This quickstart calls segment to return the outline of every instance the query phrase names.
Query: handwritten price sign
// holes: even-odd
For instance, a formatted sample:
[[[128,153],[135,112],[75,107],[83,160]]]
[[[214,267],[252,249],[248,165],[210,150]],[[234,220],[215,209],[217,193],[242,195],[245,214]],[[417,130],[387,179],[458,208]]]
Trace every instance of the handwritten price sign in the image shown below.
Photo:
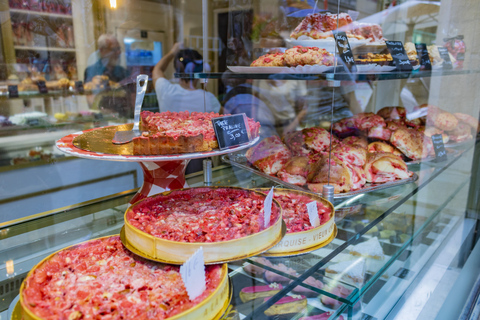
[[[405,50],[401,41],[385,41],[387,47],[395,63],[396,67],[398,71],[412,71],[413,69]]]
[[[238,114],[229,116],[220,117],[212,119],[212,122],[219,146],[220,149],[223,149],[244,144],[249,142],[249,138],[247,128],[246,116],[243,112],[242,114]]]
[[[436,156],[436,161],[443,161],[447,160],[447,153],[444,146],[443,138],[441,134],[436,134],[431,137],[434,148],[434,149]]]
[[[348,38],[345,32],[340,32],[340,31],[334,33],[334,38],[335,36],[337,48],[341,58],[345,65],[351,72],[355,72],[356,71],[356,67],[353,55],[351,48],[349,44]]]

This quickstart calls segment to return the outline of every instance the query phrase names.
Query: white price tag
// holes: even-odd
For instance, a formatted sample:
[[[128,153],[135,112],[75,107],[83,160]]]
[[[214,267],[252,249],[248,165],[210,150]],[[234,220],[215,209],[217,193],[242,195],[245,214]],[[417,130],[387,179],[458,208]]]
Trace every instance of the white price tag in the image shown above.
[[[307,207],[310,223],[313,227],[316,227],[320,225],[319,217],[318,214],[317,203],[318,202],[315,201],[311,202],[306,205]]]
[[[206,287],[205,269],[203,251],[203,247],[200,247],[180,268],[180,273],[188,294],[190,299],[193,300],[197,297],[202,294]]]
[[[269,226],[271,214],[271,210],[273,199],[273,193],[274,187],[272,187],[266,198],[264,202],[264,227],[266,228]]]

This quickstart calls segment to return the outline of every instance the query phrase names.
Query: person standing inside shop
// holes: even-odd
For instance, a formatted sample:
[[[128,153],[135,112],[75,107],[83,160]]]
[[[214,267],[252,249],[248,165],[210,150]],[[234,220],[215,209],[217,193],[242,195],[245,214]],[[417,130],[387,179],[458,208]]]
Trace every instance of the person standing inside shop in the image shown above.
[[[98,57],[97,61],[85,69],[84,78],[85,83],[90,82],[96,76],[108,76],[109,81],[120,82],[129,76],[126,69],[119,64],[121,49],[119,42],[112,34],[102,34],[98,40]]]
[[[160,112],[170,111],[173,112],[190,111],[203,112],[214,112],[218,113],[220,110],[220,104],[217,98],[210,92],[197,88],[199,80],[191,78],[181,78],[178,83],[172,83],[166,79],[165,72],[169,64],[173,61],[174,66],[176,73],[190,74],[203,71],[203,58],[196,50],[188,49],[182,49],[182,43],[175,43],[171,50],[156,64],[152,72],[152,76],[159,105]]]

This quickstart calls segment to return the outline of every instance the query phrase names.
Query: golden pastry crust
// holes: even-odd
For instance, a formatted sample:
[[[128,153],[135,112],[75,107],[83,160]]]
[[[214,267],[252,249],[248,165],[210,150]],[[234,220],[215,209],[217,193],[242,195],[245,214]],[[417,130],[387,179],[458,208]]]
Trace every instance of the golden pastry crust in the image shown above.
[[[333,55],[328,52],[324,49],[320,49],[316,47],[310,47],[296,46],[292,48],[287,50],[286,49],[284,56],[286,65],[292,67],[310,65],[318,65],[333,66]]]
[[[305,156],[295,156],[288,160],[281,170],[276,175],[283,181],[297,185],[302,186],[306,184],[306,178],[308,173],[309,163],[309,158]]]
[[[395,149],[394,147],[387,143],[385,142],[377,141],[369,144],[367,149],[368,153],[385,152],[389,153],[393,153]]]
[[[310,166],[310,170],[307,176],[307,184],[309,189],[315,192],[322,192],[323,185],[328,184],[329,171],[330,169],[330,185],[333,185],[335,189],[335,193],[347,192],[351,190],[352,184],[349,171],[345,164],[336,157],[332,155],[329,166],[329,155],[321,155],[318,161]]]
[[[399,156],[394,155],[391,153],[386,153],[379,152],[375,153],[368,153],[365,168],[366,181],[374,183],[381,183],[391,181],[398,179],[405,179],[410,177],[412,173],[408,171],[407,165],[405,163]]]
[[[392,133],[390,141],[393,145],[401,151],[404,155],[413,160],[419,160],[426,157],[430,155],[433,150],[433,146],[430,146],[431,142],[430,139],[425,139],[424,134],[414,129],[400,128]]]
[[[282,142],[278,136],[274,136],[263,139],[259,144],[254,147],[250,148],[246,153],[246,157],[249,162],[257,168],[265,173],[272,175],[277,173],[286,163],[290,159],[292,155],[290,151]]]
[[[356,145],[360,146],[364,148],[367,148],[368,144],[368,140],[364,137],[355,136],[352,136],[345,138],[342,140],[341,141],[342,144],[351,145]]]
[[[282,140],[291,151],[293,155],[308,155],[310,151],[307,147],[305,143],[305,137],[302,129],[299,131],[295,131],[289,132],[285,134]]]
[[[281,67],[286,65],[285,63],[284,54],[280,52],[276,53],[275,53],[263,55],[257,59],[252,62],[250,66],[253,67]]]
[[[338,159],[347,164],[354,166],[364,166],[366,161],[366,156],[367,152],[365,148],[357,145],[342,145],[335,147],[332,151],[333,155],[335,155]]]
[[[302,131],[307,148],[316,152],[323,152],[329,150],[330,146],[330,133],[326,130],[322,128],[318,127],[313,127],[311,128],[307,128],[302,130]]]

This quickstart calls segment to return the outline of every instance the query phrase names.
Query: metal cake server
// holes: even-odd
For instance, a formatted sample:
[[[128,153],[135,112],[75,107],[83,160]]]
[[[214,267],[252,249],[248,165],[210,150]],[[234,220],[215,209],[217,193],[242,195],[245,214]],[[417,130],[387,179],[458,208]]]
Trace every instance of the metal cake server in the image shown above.
[[[117,131],[112,141],[114,145],[115,144],[124,144],[132,141],[132,139],[141,135],[141,133],[139,129],[140,113],[142,105],[146,91],[148,80],[148,75],[138,75],[136,81],[136,95],[134,115],[134,124],[132,130],[124,131]],[[143,85],[139,84],[143,81]]]

